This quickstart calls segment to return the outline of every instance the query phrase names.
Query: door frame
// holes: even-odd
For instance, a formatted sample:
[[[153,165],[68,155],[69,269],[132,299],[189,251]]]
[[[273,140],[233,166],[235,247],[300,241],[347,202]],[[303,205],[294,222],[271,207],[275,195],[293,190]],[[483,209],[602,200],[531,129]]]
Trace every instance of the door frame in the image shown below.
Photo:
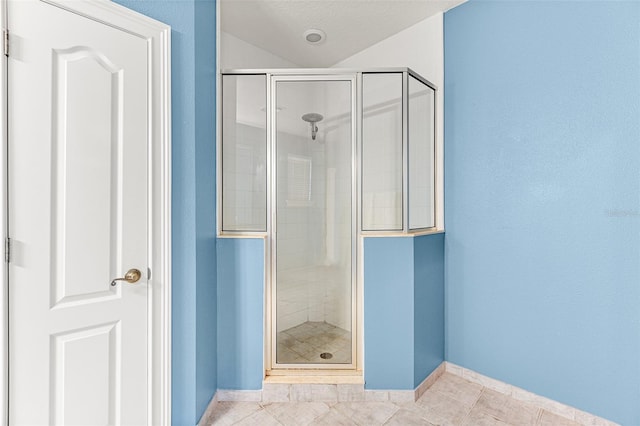
[[[334,71],[322,70],[313,71],[308,74],[300,73],[290,70],[292,72],[267,72],[267,135],[268,157],[267,173],[268,187],[267,206],[268,218],[265,260],[267,274],[266,279],[266,344],[265,369],[267,375],[289,375],[296,374],[303,370],[340,375],[346,374],[359,375],[361,369],[360,356],[362,346],[360,344],[361,331],[360,308],[359,300],[362,294],[359,287],[360,271],[358,267],[360,250],[358,242],[359,238],[359,173],[359,123],[356,109],[359,90],[358,73],[341,70]],[[277,246],[276,242],[277,226],[277,175],[277,130],[276,126],[277,82],[329,82],[344,81],[350,83],[350,97],[351,107],[349,115],[351,122],[350,134],[351,138],[351,257],[351,340],[351,364],[295,364],[277,363],[276,355],[277,327],[276,291],[277,287]]]
[[[171,28],[167,25],[107,0],[85,0],[79,1],[57,0],[39,0],[68,11],[119,29],[147,41],[149,69],[148,99],[149,129],[148,152],[148,207],[148,245],[150,276],[148,282],[148,371],[148,425],[169,425],[171,421],[171,94]],[[7,57],[0,53],[0,139],[2,146],[0,150],[0,223],[2,241],[6,241],[8,230],[7,211],[7,167],[7,125],[8,121],[7,100]],[[0,263],[0,279],[3,287],[0,293],[0,339],[2,347],[0,374],[0,422],[8,425],[8,379],[9,375],[8,320],[9,311],[8,298],[8,269],[6,260]],[[0,23],[3,29],[7,29],[7,0],[0,0]],[[9,32],[9,56],[11,53],[11,37]]]

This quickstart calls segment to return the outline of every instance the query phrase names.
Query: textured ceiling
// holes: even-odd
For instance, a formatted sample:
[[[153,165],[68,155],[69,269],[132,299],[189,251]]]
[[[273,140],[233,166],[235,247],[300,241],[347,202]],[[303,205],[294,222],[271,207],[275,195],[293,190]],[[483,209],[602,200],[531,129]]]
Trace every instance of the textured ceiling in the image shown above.
[[[220,5],[221,9],[221,29],[249,43],[262,48],[302,67],[328,67],[422,20],[463,3],[465,0],[222,0]],[[304,40],[303,33],[310,28],[318,28],[326,33],[326,40],[318,45],[310,45]]]

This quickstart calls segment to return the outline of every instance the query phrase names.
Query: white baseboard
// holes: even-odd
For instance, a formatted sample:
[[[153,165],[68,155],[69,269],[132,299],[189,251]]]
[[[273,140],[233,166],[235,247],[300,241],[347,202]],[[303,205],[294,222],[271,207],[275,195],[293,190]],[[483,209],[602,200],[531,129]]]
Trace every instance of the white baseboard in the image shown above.
[[[584,425],[605,426],[612,426],[618,424],[606,419],[547,398],[495,379],[488,377],[469,369],[448,362],[444,362],[446,372],[459,376],[471,382],[479,384],[487,388],[508,396],[520,401],[526,402],[557,415]]]

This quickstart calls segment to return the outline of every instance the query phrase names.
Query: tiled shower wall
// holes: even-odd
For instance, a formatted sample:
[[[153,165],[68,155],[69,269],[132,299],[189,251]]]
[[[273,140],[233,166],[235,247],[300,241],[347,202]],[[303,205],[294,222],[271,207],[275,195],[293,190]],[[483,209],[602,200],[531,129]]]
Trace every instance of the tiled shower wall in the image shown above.
[[[265,129],[245,124],[231,123],[235,132],[234,136],[238,142],[233,150],[223,150],[223,181],[225,185],[224,197],[227,198],[223,204],[223,216],[228,219],[226,226],[231,230],[235,229],[242,230],[260,230],[265,221],[266,215],[265,203],[266,195],[266,186],[263,175],[255,171],[266,164],[265,141]]]
[[[323,146],[316,142],[312,143],[311,138],[278,132],[278,182],[277,207],[278,211],[277,280],[277,330],[282,331],[310,320],[319,321],[319,308],[312,303],[321,300],[316,293],[321,275],[315,269],[317,264],[321,264],[324,256],[322,236],[325,228],[323,217],[325,198],[325,158]],[[297,164],[300,170],[297,174],[299,179],[311,179],[305,184],[301,182],[290,182],[288,174],[292,171],[290,164]],[[306,197],[301,196],[306,192]]]
[[[363,74],[363,129],[362,166],[363,180],[362,207],[363,211],[362,224],[364,230],[402,230],[402,224],[402,117],[402,73],[380,74]]]
[[[375,137],[367,138],[367,147],[375,149],[377,155],[371,155],[367,157],[368,164],[366,169],[371,171],[362,177],[370,184],[371,190],[364,193],[362,202],[364,230],[402,230],[402,150],[401,139],[396,150],[386,142],[394,136],[394,127],[401,127],[401,110],[388,110],[377,116],[375,122],[370,125],[375,131]]]
[[[414,77],[409,76],[409,92],[408,111],[403,111],[402,84],[402,73],[364,73],[363,78],[362,193],[363,229],[368,231],[403,230],[403,119],[407,120],[408,168],[409,228],[415,229],[435,226],[434,219],[434,140],[434,91]]]
[[[349,143],[349,127],[344,125],[319,134],[316,141],[304,137],[279,133],[279,166],[281,171],[279,175],[278,212],[278,251],[277,255],[278,269],[277,297],[278,309],[277,330],[282,331],[308,321],[323,321],[350,331],[351,317],[350,255],[351,243],[350,233],[351,219],[350,205],[345,205],[345,200],[351,201],[351,156],[343,158],[344,148],[336,147],[336,143]],[[310,197],[308,201],[287,199],[289,184],[285,170],[290,171],[286,163],[291,160],[308,159],[311,168]]]

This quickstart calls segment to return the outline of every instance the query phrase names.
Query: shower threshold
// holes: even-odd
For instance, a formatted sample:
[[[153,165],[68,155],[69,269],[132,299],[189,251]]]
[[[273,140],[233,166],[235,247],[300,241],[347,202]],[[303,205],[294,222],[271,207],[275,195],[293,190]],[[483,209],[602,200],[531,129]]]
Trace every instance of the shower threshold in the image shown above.
[[[326,370],[319,371],[305,370],[306,375],[289,374],[285,371],[279,371],[279,374],[267,375],[264,379],[263,383],[276,384],[349,384],[364,385],[364,378],[361,371],[350,371],[347,375],[344,371],[333,375],[333,372],[327,375]]]

